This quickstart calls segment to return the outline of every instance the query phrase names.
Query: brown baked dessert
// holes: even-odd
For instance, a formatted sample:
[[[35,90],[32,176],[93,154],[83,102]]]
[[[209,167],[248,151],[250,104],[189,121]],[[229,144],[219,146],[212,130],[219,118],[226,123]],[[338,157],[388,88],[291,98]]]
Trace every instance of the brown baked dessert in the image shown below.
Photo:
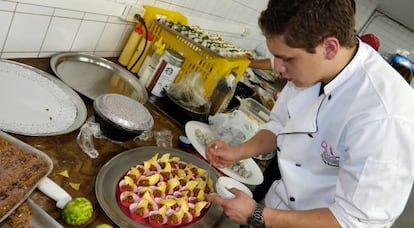
[[[29,206],[26,202],[24,202],[6,219],[6,223],[5,223],[7,228],[32,228],[33,226],[30,221],[31,213]]]
[[[0,176],[0,219],[7,213],[26,196],[28,192],[32,190],[37,183],[48,171],[48,167],[45,161],[33,153],[26,152],[22,150],[8,141],[0,137],[0,165],[1,169]]]

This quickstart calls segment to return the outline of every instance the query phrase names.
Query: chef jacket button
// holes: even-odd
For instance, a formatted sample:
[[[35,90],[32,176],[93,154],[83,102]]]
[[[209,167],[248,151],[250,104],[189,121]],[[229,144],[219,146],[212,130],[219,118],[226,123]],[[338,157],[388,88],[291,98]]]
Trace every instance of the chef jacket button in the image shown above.
[[[289,200],[293,202],[295,201],[295,198],[294,197],[290,197]]]
[[[332,97],[331,93],[328,97],[328,99],[329,101]]]
[[[311,138],[313,138],[313,135],[309,133],[308,132],[308,136]]]
[[[301,164],[296,163],[295,165],[298,167],[301,167]]]
[[[279,152],[280,152],[280,148],[278,147],[275,149]]]

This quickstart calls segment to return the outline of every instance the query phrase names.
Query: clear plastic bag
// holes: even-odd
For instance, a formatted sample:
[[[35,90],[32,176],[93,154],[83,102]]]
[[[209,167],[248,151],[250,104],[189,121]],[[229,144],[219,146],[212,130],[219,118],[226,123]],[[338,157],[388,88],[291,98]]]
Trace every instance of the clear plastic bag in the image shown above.
[[[199,107],[204,106],[207,101],[204,96],[204,84],[200,72],[196,72],[189,75],[184,76],[180,81],[172,84],[168,92],[169,96],[170,95],[184,104],[188,107]]]
[[[101,131],[99,123],[96,123],[94,117],[90,117],[82,126],[80,129],[79,133],[77,136],[77,142],[78,144],[82,150],[84,152],[90,157],[94,159],[98,157],[99,156],[99,152],[95,149],[93,140],[95,139],[93,138],[103,138],[110,141],[114,143],[121,143],[123,142],[114,141],[103,135],[102,131]],[[138,136],[133,139],[133,140],[137,140],[146,141],[152,137],[152,129],[150,129],[145,131]]]
[[[93,141],[94,138],[103,138],[102,131],[100,130],[100,126],[99,124],[95,122],[93,117],[91,117],[83,124],[81,128],[77,137],[77,142],[83,152],[85,152],[88,156],[92,158],[96,158],[99,156],[99,152],[95,149]]]

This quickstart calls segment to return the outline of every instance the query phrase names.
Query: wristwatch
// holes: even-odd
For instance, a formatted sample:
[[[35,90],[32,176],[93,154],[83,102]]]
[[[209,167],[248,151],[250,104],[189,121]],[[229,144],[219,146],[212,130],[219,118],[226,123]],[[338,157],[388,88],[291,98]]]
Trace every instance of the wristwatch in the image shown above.
[[[263,213],[264,205],[256,203],[256,207],[252,214],[248,219],[248,226],[254,228],[265,228],[264,218],[263,217]]]

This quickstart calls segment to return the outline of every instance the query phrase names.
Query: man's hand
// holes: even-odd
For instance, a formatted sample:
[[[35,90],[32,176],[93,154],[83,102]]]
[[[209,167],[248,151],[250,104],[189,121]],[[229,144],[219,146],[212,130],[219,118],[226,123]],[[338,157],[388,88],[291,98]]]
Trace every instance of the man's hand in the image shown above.
[[[232,165],[240,159],[237,157],[237,153],[234,152],[234,148],[229,145],[225,142],[221,140],[214,140],[207,144],[205,149],[207,158],[212,165],[218,168],[222,168],[227,167]]]
[[[228,190],[236,196],[232,199],[225,199],[219,196],[215,195],[206,195],[207,200],[208,200],[223,207],[225,213],[229,218],[231,220],[239,224],[247,224],[248,219],[254,211],[256,205],[255,201],[242,191],[235,188],[232,188]]]

